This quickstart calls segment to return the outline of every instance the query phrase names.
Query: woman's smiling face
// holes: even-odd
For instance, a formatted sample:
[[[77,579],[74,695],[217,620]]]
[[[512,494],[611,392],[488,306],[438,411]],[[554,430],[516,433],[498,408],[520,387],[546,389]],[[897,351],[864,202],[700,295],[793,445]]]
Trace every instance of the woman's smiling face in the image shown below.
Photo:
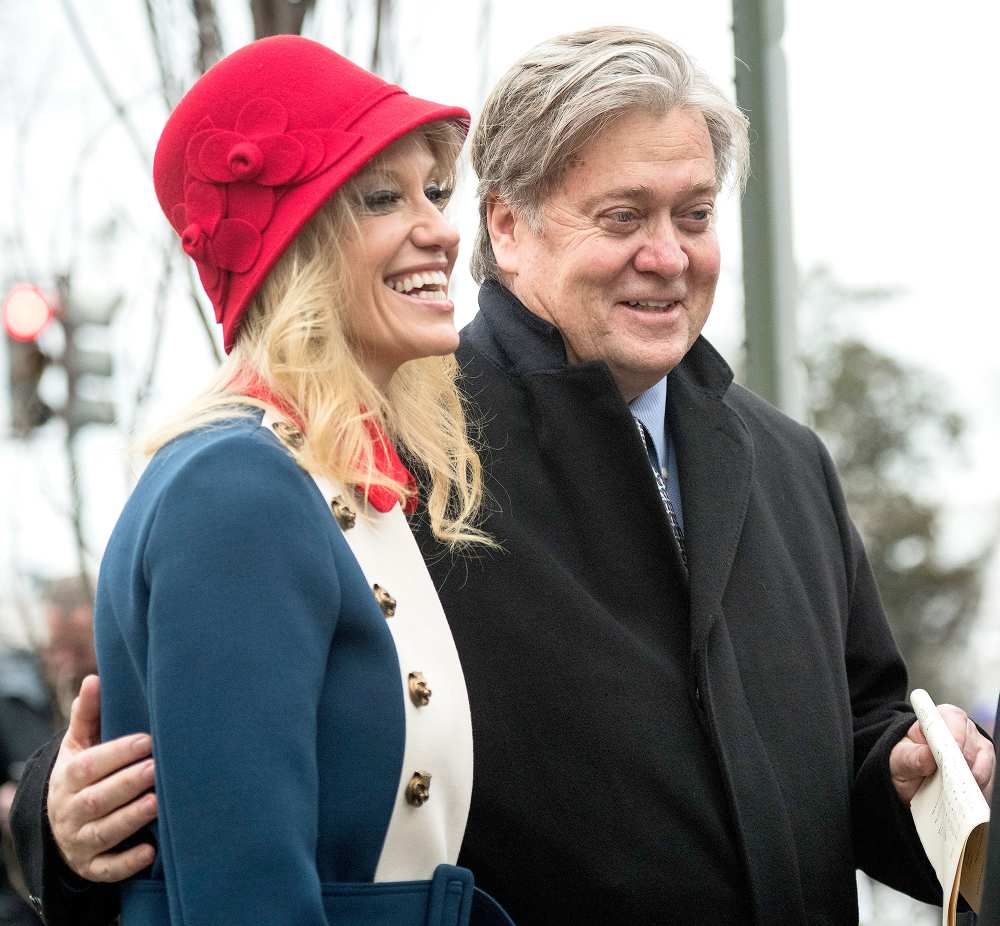
[[[454,324],[454,306],[446,291],[457,254],[459,234],[442,213],[451,193],[450,178],[421,136],[409,135],[392,145],[375,166],[360,174],[351,186],[357,199],[360,235],[344,249],[347,262],[361,283],[349,310],[349,326],[361,363],[375,382],[384,387],[400,364],[423,357],[449,354],[458,347],[458,334]]]

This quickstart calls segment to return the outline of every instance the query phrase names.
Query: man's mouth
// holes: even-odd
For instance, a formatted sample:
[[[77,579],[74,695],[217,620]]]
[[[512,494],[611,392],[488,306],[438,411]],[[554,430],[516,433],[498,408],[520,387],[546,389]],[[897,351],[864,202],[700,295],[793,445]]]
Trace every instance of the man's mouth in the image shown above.
[[[386,278],[384,284],[398,294],[428,301],[445,301],[449,298],[447,294],[448,278],[443,271],[433,270]]]
[[[668,311],[672,308],[681,304],[679,300],[668,301],[650,300],[641,300],[639,301],[625,301],[622,303],[630,308],[642,311],[659,312],[664,312]]]

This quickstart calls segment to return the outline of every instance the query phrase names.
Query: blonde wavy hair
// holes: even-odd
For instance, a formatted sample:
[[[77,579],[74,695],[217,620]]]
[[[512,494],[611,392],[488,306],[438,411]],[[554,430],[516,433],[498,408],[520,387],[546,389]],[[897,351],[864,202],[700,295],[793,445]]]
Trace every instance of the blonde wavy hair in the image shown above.
[[[405,485],[381,473],[374,464],[371,424],[377,425],[414,465],[433,534],[453,550],[473,544],[496,546],[475,524],[483,496],[481,463],[469,436],[465,403],[457,387],[458,364],[453,355],[422,358],[400,365],[383,392],[364,371],[351,329],[352,301],[365,284],[347,259],[348,246],[360,235],[358,177],[341,187],[303,228],[265,279],[240,325],[234,348],[206,389],[177,418],[149,436],[141,448],[150,455],[181,434],[251,414],[251,406],[286,416],[284,410],[240,392],[251,383],[261,383],[301,421],[306,431],[303,445],[291,451],[302,468],[349,486],[385,486],[405,504],[409,491]],[[414,144],[428,147],[442,173],[437,182],[451,184],[464,135],[457,126],[441,121],[414,130],[370,162],[360,176],[381,170],[389,153]]]

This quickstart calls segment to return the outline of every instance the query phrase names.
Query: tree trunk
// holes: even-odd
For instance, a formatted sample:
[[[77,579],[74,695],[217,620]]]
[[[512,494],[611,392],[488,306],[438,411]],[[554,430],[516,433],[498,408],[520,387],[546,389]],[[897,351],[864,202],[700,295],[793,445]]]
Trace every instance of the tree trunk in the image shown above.
[[[255,38],[262,38],[267,36],[283,34],[301,34],[303,23],[306,16],[315,5],[315,0],[250,0]]]
[[[222,57],[223,52],[220,27],[214,0],[191,0],[191,7],[196,23],[198,39],[196,58],[196,65],[199,73],[204,73]]]

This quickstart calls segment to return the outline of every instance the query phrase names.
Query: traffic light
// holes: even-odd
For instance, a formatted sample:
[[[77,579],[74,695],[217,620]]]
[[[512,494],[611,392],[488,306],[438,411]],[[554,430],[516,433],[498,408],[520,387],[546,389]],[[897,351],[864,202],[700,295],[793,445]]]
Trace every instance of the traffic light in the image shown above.
[[[66,373],[67,397],[62,414],[71,433],[89,424],[115,424],[116,414],[114,404],[106,399],[86,395],[89,387],[98,386],[98,392],[107,388],[99,384],[102,380],[106,383],[113,375],[113,359],[108,343],[96,348],[82,346],[88,333],[106,337],[109,324],[120,302],[116,301],[99,308],[87,307],[71,298],[68,278],[60,277],[57,281],[63,310],[60,318],[65,336],[65,345],[61,363]]]
[[[11,428],[16,436],[25,437],[52,417],[52,410],[39,396],[38,389],[41,377],[50,360],[37,344],[37,339],[49,324],[54,313],[51,305],[37,287],[22,284],[10,290],[4,300],[2,312],[8,352],[9,390],[11,405]]]
[[[112,356],[108,344],[100,345],[102,329],[106,332],[118,303],[97,310],[84,308],[71,299],[69,279],[62,277],[57,280],[58,297],[54,306],[37,287],[23,284],[10,289],[3,303],[3,318],[8,348],[9,368],[9,389],[12,431],[16,437],[26,437],[56,414],[63,418],[71,436],[88,424],[114,424],[116,417],[114,404],[99,394],[107,389],[99,383],[109,380],[113,372]],[[39,386],[43,373],[49,365],[61,367],[65,375],[65,402],[60,409],[52,409],[39,395]],[[39,345],[38,338],[54,318],[60,326],[64,337],[62,354],[53,358]],[[89,340],[93,344],[97,335],[98,347],[84,345]]]

